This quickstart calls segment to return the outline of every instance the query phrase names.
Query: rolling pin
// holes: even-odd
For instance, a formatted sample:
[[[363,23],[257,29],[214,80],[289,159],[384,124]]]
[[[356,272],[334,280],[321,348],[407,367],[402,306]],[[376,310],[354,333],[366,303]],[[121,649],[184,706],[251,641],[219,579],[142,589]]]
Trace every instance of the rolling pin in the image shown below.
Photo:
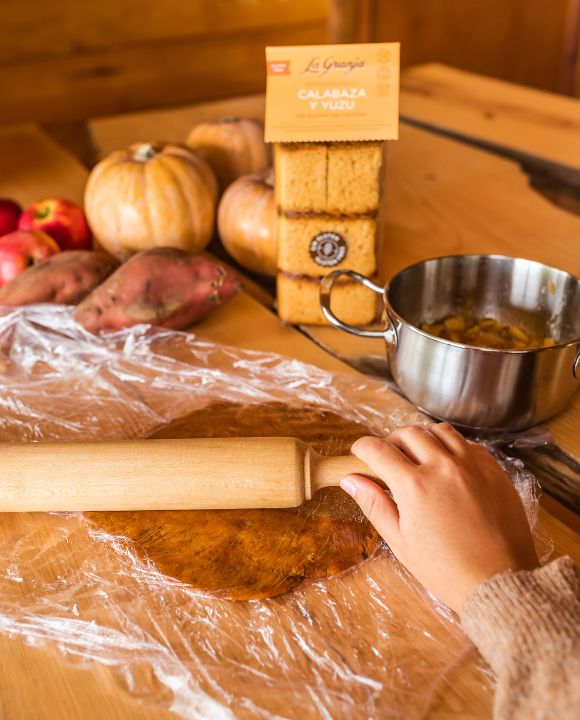
[[[353,456],[322,456],[297,438],[282,437],[278,438],[254,438],[143,440],[136,441],[0,444],[0,512],[57,511],[98,511],[272,508],[295,507],[312,498],[319,489],[337,485],[347,473],[361,473],[376,480],[366,465]]]

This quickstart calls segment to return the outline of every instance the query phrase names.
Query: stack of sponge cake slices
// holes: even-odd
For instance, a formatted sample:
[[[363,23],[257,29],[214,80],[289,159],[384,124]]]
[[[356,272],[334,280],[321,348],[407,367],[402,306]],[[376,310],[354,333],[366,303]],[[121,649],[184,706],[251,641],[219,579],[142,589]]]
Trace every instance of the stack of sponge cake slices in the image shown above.
[[[275,190],[279,216],[278,231],[279,248],[277,286],[278,315],[287,322],[301,324],[326,324],[319,302],[319,287],[321,278],[335,269],[350,269],[369,277],[375,276],[377,269],[377,218],[380,204],[383,154],[383,142],[353,142],[279,143],[275,146]],[[376,296],[354,281],[340,279],[335,285],[332,297],[332,309],[340,319],[350,324],[361,325],[372,322],[376,312]]]

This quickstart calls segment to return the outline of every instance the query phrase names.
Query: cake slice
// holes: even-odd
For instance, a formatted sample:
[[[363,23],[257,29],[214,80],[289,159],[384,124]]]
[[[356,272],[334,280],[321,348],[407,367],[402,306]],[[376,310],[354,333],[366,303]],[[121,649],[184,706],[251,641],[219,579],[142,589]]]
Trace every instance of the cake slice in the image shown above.
[[[274,161],[275,171],[275,193],[277,206],[284,211],[301,213],[323,211],[326,206],[327,184],[327,146],[323,143],[277,143],[275,147]]]
[[[322,312],[319,299],[320,287],[320,278],[303,275],[293,275],[279,271],[277,278],[277,292],[278,314],[281,319],[289,323],[298,324],[327,325],[328,323]],[[347,279],[336,281],[332,291],[332,302],[331,309],[342,320],[347,323],[360,326],[370,324],[375,318],[377,310],[376,294],[356,282]]]
[[[338,143],[283,143],[275,145],[275,183],[276,201],[279,208],[286,213],[315,214],[320,213],[349,216],[367,214],[375,215],[379,210],[383,153],[383,144],[379,142],[363,142],[351,143],[342,142]]]
[[[278,265],[279,269],[288,273],[322,276],[335,269],[348,268],[369,276],[376,272],[376,238],[377,228],[376,219],[369,217],[357,217],[353,218],[324,216],[287,217],[281,214],[278,220],[278,236],[279,244]]]
[[[342,214],[350,216],[356,214],[377,214],[380,202],[381,178],[383,155],[383,144],[379,142],[364,142],[350,143],[343,142],[329,144],[327,150],[327,196],[325,212],[332,214]]]

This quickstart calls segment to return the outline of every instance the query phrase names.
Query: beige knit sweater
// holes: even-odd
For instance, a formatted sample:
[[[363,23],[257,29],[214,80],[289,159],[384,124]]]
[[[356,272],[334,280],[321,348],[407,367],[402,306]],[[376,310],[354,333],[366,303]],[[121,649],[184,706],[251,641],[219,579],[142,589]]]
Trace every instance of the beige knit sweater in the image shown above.
[[[481,584],[467,600],[461,614],[462,626],[497,676],[497,687],[494,705],[494,719],[499,720],[580,720],[580,567],[569,558],[562,557],[535,571],[502,573]]]

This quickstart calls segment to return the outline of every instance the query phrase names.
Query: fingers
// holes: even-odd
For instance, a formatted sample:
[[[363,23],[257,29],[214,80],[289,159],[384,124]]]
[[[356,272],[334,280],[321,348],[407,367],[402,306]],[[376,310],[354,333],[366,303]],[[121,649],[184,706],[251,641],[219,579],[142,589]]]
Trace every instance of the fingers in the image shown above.
[[[358,475],[347,475],[340,483],[341,488],[355,500],[365,515],[395,553],[398,539],[400,535],[399,526],[399,515],[396,504],[379,485],[365,477]]]
[[[454,455],[460,456],[464,455],[469,448],[467,440],[456,430],[448,423],[433,423],[428,426],[428,430],[435,436],[448,451]]]
[[[369,436],[361,438],[352,445],[351,452],[370,467],[373,472],[381,478],[390,489],[396,500],[399,487],[405,482],[406,475],[417,467],[410,459],[387,439]]]
[[[445,447],[437,437],[426,429],[420,426],[409,426],[393,431],[388,437],[388,441],[400,450],[416,464],[423,464],[434,461],[443,454],[447,452]]]

